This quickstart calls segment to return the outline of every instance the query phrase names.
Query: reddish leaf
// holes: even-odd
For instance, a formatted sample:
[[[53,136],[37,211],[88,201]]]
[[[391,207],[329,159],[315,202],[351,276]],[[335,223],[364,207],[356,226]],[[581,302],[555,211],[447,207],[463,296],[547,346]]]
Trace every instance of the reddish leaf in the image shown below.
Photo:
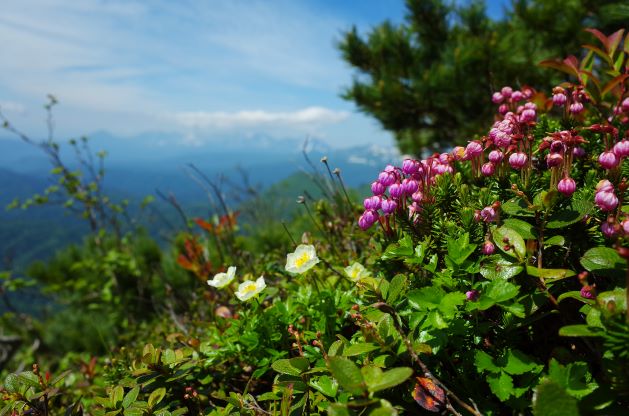
[[[610,91],[619,84],[623,82],[628,78],[629,78],[629,74],[622,74],[618,76],[609,81],[603,88],[601,92],[601,95],[605,95],[606,93]]]
[[[568,74],[573,75],[578,78],[578,73],[576,68],[568,65],[564,62],[555,60],[544,60],[539,63],[539,66],[552,68]]]
[[[621,40],[624,33],[624,29],[620,29],[608,37],[608,48],[610,56],[613,56]]]
[[[585,44],[581,46],[595,53],[600,57],[606,61],[611,67],[613,64],[612,60],[608,54],[599,48],[595,46],[587,44]]]
[[[187,270],[194,270],[194,265],[182,254],[180,254],[177,259],[177,263],[183,268]]]
[[[440,412],[445,406],[445,393],[443,389],[435,384],[430,378],[422,377],[417,377],[417,382],[414,389],[413,396],[414,400],[422,407],[427,410],[434,412]]]
[[[203,229],[208,232],[212,233],[214,228],[213,224],[210,223],[200,218],[196,218],[195,217],[194,222],[198,225]]]
[[[604,45],[604,46],[607,51],[609,52],[609,46],[608,48],[609,41],[607,37],[601,32],[596,29],[592,28],[588,28],[584,30],[591,33]]]

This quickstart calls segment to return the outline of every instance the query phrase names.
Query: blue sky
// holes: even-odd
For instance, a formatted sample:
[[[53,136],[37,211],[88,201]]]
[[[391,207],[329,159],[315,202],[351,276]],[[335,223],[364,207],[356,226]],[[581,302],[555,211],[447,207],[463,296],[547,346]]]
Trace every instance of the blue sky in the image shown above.
[[[342,60],[334,45],[342,32],[355,24],[364,31],[386,19],[396,22],[403,21],[404,5],[402,0],[302,0],[245,1],[231,0],[134,1],[130,0],[4,0],[0,17],[0,38],[4,40],[0,53],[0,105],[10,118],[35,134],[42,134],[44,114],[41,109],[47,93],[55,94],[61,103],[56,112],[56,127],[60,137],[90,133],[97,130],[107,130],[119,136],[130,136],[149,131],[169,132],[181,138],[179,145],[200,146],[208,140],[237,135],[248,136],[259,134],[299,140],[310,134],[336,146],[352,146],[364,143],[391,143],[390,135],[382,131],[374,120],[357,113],[354,105],[339,98],[342,88],[351,81],[352,71]],[[503,1],[489,2],[490,15],[500,16]]]

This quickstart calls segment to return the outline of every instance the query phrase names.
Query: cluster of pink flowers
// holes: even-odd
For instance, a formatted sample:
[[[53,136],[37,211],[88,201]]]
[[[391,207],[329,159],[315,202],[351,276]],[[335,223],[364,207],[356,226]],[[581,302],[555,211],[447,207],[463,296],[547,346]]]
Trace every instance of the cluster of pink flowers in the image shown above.
[[[417,220],[422,204],[429,201],[429,191],[437,176],[447,172],[453,173],[453,156],[447,153],[434,155],[424,160],[405,159],[401,168],[389,165],[379,174],[377,180],[372,183],[371,188],[373,196],[366,198],[363,203],[365,210],[359,219],[358,224],[363,229],[367,229],[383,218],[388,225],[388,217],[394,213],[408,211],[409,218],[413,221]]]
[[[521,115],[525,119],[532,117],[534,120],[535,116],[534,107],[519,107],[518,104],[522,101],[532,98],[535,92],[531,88],[525,87],[520,91],[518,90],[513,90],[510,86],[505,86],[499,92],[495,92],[492,96],[492,102],[499,105],[498,110],[500,114],[505,114],[514,108],[518,108],[517,113]],[[525,110],[531,110],[532,108],[533,112],[525,112]]]
[[[571,92],[562,87],[558,86],[558,87],[553,88],[553,92],[552,101],[554,106],[561,107],[567,106],[567,110],[574,115],[578,115],[584,111],[584,103],[589,101],[589,98],[581,87],[577,87]]]

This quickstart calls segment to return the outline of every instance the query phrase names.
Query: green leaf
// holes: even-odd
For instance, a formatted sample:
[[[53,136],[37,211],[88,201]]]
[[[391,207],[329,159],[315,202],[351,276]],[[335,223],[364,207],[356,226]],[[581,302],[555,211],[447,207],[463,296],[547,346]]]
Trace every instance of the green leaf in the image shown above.
[[[380,406],[376,408],[369,413],[369,416],[397,416],[398,412],[387,400],[381,399],[380,402]]]
[[[588,370],[588,365],[584,362],[579,362],[571,363],[565,366],[562,365],[553,358],[549,363],[548,376],[549,379],[565,389],[567,393],[576,398],[580,399],[593,392],[598,388],[598,384],[594,381],[592,381],[592,377]]]
[[[512,216],[525,217],[534,217],[534,210],[530,209],[527,204],[523,199],[519,198],[514,198],[501,205],[501,210],[505,213]]]
[[[386,300],[388,304],[393,304],[398,298],[405,288],[407,284],[406,276],[402,274],[398,274],[392,279],[390,283]]]
[[[556,235],[544,240],[544,247],[555,246],[562,246],[562,248],[565,244],[565,239],[564,237],[560,235]]]
[[[534,362],[532,358],[521,352],[517,350],[509,350],[506,355],[506,365],[503,367],[504,371],[512,375],[519,375],[527,373],[532,372],[538,373],[542,371],[543,366]]]
[[[457,311],[459,306],[463,305],[466,301],[466,297],[464,293],[460,292],[451,292],[442,297],[441,301],[438,307],[439,311],[443,314],[446,319],[452,319]]]
[[[508,304],[500,304],[499,307],[511,313],[517,317],[519,318],[523,318],[527,315],[525,313],[524,305],[523,305],[519,303],[512,303]]]
[[[349,359],[342,357],[335,356],[329,358],[329,367],[333,376],[344,389],[353,394],[358,395],[365,393],[366,387],[362,374],[358,367]]]
[[[587,200],[572,200],[570,207],[554,212],[549,218],[546,224],[546,228],[553,229],[563,228],[567,226],[575,223],[583,219],[584,216],[592,211],[594,206],[592,202]]]
[[[299,376],[309,368],[310,364],[308,359],[304,357],[295,357],[288,359],[281,359],[276,361],[271,364],[271,367],[277,372],[283,374],[295,376]]]
[[[476,249],[476,244],[469,244],[469,234],[465,233],[456,240],[452,238],[448,239],[447,244],[448,254],[449,258],[453,260],[457,265],[461,265]]]
[[[140,386],[136,386],[128,392],[125,396],[122,402],[122,405],[124,409],[128,408],[137,398],[140,391]]]
[[[537,231],[534,226],[525,221],[515,218],[508,218],[503,221],[503,224],[517,232],[521,237],[527,240],[533,239],[537,239]]]
[[[492,280],[485,288],[485,292],[481,293],[481,297],[486,296],[492,299],[496,303],[504,302],[513,298],[517,296],[519,292],[519,286],[502,279]]]
[[[159,404],[166,394],[166,388],[165,390],[164,386],[153,391],[149,396],[148,401],[148,405],[150,408],[154,408],[157,404]]]
[[[601,335],[595,328],[590,327],[586,325],[568,325],[560,328],[559,333],[560,336],[573,337],[596,337]]]
[[[596,272],[619,275],[623,275],[627,268],[627,262],[614,249],[606,247],[596,247],[587,251],[580,260],[583,267],[590,272]]]
[[[437,308],[441,302],[441,298],[446,294],[444,290],[438,287],[432,286],[428,286],[423,288],[414,290],[408,293],[407,298],[410,305],[414,308],[422,310]]]
[[[576,275],[576,272],[566,269],[542,269],[532,266],[526,266],[527,273],[531,276],[538,277],[542,278],[544,281],[548,281],[550,282],[564,279]]]
[[[380,368],[373,366],[365,366],[361,371],[366,384],[369,391],[372,393],[394,387],[404,382],[413,374],[413,370],[408,367],[402,367],[394,368],[385,372],[383,372]]]
[[[533,402],[533,414],[536,416],[579,416],[577,400],[570,396],[561,386],[554,382],[549,380],[545,380],[541,384],[537,386]]]
[[[526,254],[526,246],[523,238],[514,230],[506,226],[502,226],[493,231],[493,238],[495,243],[503,252],[509,256],[516,257],[519,259],[524,259]],[[504,240],[508,238],[508,243],[512,247],[508,250],[505,250],[504,246],[507,245]]]
[[[489,385],[491,390],[501,401],[505,401],[513,394],[514,390],[513,379],[507,374],[503,372],[498,373],[500,374],[489,374],[487,377],[487,381]]]
[[[122,401],[124,396],[124,389],[122,386],[118,385],[112,389],[110,396],[113,407],[117,407]]]
[[[320,392],[325,395],[331,397],[335,397],[337,393],[338,389],[338,385],[336,381],[330,377],[326,375],[321,376],[310,380],[308,384],[312,387]]]
[[[371,343],[358,343],[347,346],[344,350],[343,355],[347,357],[352,356],[360,355],[366,353],[379,349],[381,347],[379,345]]]
[[[516,263],[513,262],[513,258],[504,255],[496,254],[498,255],[493,255],[484,260],[481,266],[480,271],[481,275],[487,279],[492,280],[500,278],[503,279],[509,279],[521,273],[524,268]]]
[[[474,361],[478,372],[488,371],[492,373],[496,373],[500,372],[500,368],[494,364],[493,358],[488,354],[478,349],[475,353],[475,357]]]
[[[557,298],[557,302],[559,303],[568,298],[570,298],[578,300],[583,303],[591,304],[594,303],[594,300],[582,298],[580,291],[570,291],[562,294]]]
[[[329,416],[350,416],[351,414],[348,409],[346,404],[336,403],[332,403],[329,407],[328,405],[327,411]]]

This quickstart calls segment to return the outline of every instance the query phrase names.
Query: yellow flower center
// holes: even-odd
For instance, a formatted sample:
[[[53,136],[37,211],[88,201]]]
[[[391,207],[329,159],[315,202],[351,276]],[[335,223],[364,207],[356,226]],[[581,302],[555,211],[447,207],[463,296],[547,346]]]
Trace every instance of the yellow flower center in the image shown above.
[[[299,268],[303,266],[304,264],[310,260],[308,253],[304,253],[294,261],[297,268]]]
[[[249,284],[242,289],[242,292],[246,293],[255,292],[257,288],[255,284],[251,283],[252,284]]]

